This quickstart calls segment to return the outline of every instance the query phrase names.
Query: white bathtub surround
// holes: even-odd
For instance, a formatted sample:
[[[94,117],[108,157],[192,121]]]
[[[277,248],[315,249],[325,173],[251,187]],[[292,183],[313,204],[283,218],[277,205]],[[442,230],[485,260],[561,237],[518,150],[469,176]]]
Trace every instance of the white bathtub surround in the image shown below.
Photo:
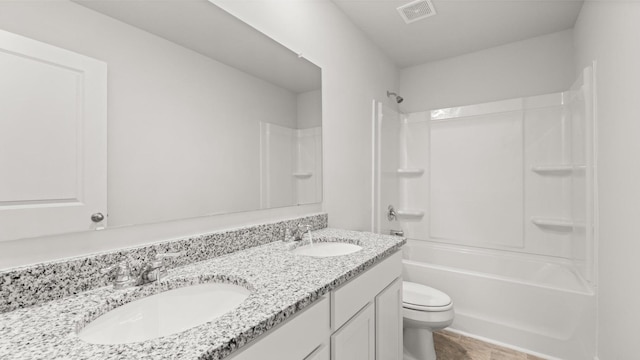
[[[407,238],[425,241],[412,243],[405,262],[406,279],[437,288],[451,295],[458,309],[453,328],[560,358],[581,360],[595,353],[595,233],[595,164],[594,73],[592,67],[587,67],[571,88],[557,93],[399,115],[386,107],[376,114],[379,141],[377,182],[379,187],[377,209],[373,216],[377,231],[402,230]],[[397,221],[386,222],[387,205],[395,206]]]
[[[590,82],[583,86],[581,78],[575,87],[567,92],[410,114],[399,125],[400,148],[396,160],[401,168],[426,168],[425,175],[398,178],[399,199],[396,208],[424,211],[426,219],[400,218],[400,224],[409,238],[424,239],[449,243],[576,259],[585,278],[592,280],[592,234],[584,229],[592,226],[593,178],[592,124],[585,114],[592,107],[588,97],[591,93]]]
[[[167,279],[158,285],[137,287],[116,291],[110,286],[82,293],[63,299],[51,301],[36,307],[16,310],[0,315],[0,358],[37,359],[63,358],[68,359],[137,359],[148,358],[223,359],[307,307],[324,295],[398,251],[405,242],[404,238],[333,229],[322,229],[313,234],[319,238],[344,239],[362,244],[362,250],[349,255],[322,259],[295,255],[289,251],[289,244],[274,242],[171,270]],[[95,345],[84,342],[77,337],[76,331],[105,312],[131,301],[166,290],[208,282],[222,282],[237,284],[251,290],[251,294],[239,307],[209,323],[175,334],[148,341],[121,345]]]
[[[322,130],[319,126],[302,129],[298,129],[265,122],[260,122],[260,202],[261,208],[281,207],[291,204],[300,204],[320,202],[322,198]]]

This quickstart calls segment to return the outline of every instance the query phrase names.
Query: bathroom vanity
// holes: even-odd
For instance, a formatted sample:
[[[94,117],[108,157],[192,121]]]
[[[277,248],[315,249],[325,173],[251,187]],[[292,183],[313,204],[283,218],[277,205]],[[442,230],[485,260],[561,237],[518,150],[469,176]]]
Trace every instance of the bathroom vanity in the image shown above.
[[[313,241],[347,243],[361,247],[359,251],[339,256],[317,257],[298,254],[294,251],[305,243],[279,241],[269,234],[277,234],[283,226],[298,223],[299,219],[235,230],[82,258],[70,259],[0,272],[0,294],[3,300],[0,317],[0,359],[47,359],[54,358],[77,359],[97,358],[106,359],[229,359],[238,360],[261,359],[331,359],[340,360],[363,359],[401,359],[402,343],[401,290],[401,255],[399,251],[406,239],[398,237],[326,228],[326,215],[306,219],[313,224]],[[210,321],[183,331],[144,341],[129,343],[93,344],[83,340],[77,335],[89,324],[103,315],[124,305],[170,290],[208,283],[228,283],[249,289],[249,296],[235,308]],[[96,274],[95,269],[107,262],[116,263],[124,256],[132,259],[143,253],[157,253],[178,250],[184,257],[176,260],[181,265],[168,270],[168,276],[159,283],[114,290],[112,286],[103,286],[69,296],[57,293]],[[205,259],[189,262],[185,258],[197,259],[206,255]],[[170,308],[161,311],[181,311]]]
[[[264,359],[347,360],[357,359],[382,360],[402,359],[402,301],[401,254],[397,252],[359,276],[327,294],[310,307],[256,341],[231,359],[238,360]]]

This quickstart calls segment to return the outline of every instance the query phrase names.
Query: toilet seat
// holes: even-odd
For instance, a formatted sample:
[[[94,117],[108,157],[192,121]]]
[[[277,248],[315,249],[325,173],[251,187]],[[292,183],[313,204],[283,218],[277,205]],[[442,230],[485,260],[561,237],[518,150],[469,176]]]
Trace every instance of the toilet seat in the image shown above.
[[[403,308],[417,311],[430,312],[438,312],[447,311],[453,308],[453,303],[443,306],[422,306],[411,304],[403,303]]]
[[[434,312],[447,311],[453,308],[453,304],[451,298],[443,292],[438,290],[421,284],[405,281],[403,283],[403,307],[409,309],[417,311]]]

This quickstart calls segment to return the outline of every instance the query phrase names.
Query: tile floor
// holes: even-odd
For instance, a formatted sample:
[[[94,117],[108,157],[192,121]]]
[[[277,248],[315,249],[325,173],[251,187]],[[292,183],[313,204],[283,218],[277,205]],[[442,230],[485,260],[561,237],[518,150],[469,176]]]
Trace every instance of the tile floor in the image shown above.
[[[438,360],[545,360],[542,358],[520,352],[488,343],[472,338],[448,331],[439,331],[434,333],[434,341],[436,353]]]

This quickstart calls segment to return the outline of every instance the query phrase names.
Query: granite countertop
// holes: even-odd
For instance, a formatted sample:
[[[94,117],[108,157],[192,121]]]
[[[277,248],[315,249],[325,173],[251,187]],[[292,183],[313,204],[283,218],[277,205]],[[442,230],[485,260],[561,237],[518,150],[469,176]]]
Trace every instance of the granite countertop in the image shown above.
[[[0,314],[0,359],[11,359],[222,359],[309,305],[322,296],[369,268],[397,250],[406,242],[405,238],[335,229],[313,231],[314,241],[329,241],[340,239],[362,246],[362,250],[345,256],[317,258],[296,255],[288,251],[296,245],[277,241],[171,270],[163,283],[115,291],[111,286],[88,291],[62,299],[48,302],[41,305]],[[152,294],[187,285],[207,282],[223,282],[239,284],[251,290],[250,296],[237,308],[213,321],[176,334],[138,343],[115,345],[98,345],[86,343],[78,338],[76,331],[103,313],[120,305]]]

